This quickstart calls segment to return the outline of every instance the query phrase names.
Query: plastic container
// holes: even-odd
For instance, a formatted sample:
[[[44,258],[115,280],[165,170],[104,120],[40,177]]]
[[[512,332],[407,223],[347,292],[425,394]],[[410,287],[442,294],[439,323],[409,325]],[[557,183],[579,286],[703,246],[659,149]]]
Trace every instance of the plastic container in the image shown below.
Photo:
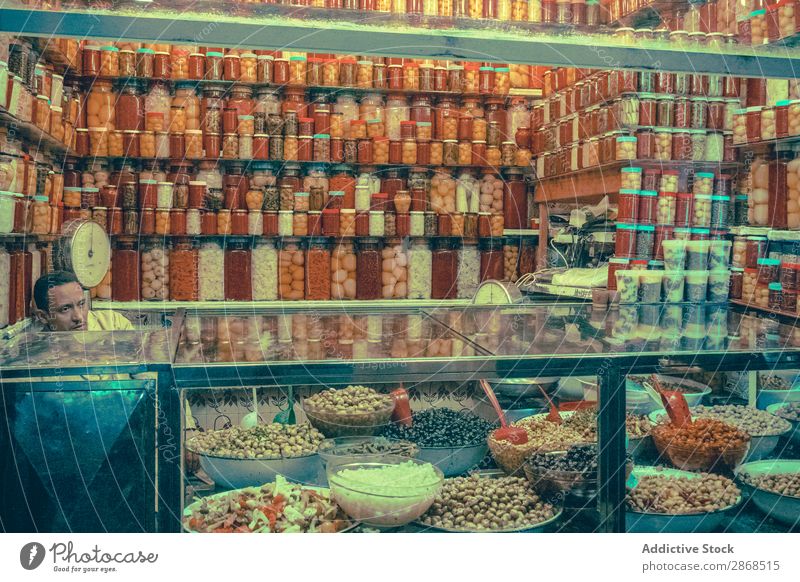
[[[697,271],[689,270],[684,272],[685,280],[685,300],[689,302],[696,303],[705,302],[707,295],[709,273],[706,271]]]
[[[693,240],[687,242],[686,249],[686,269],[692,271],[699,271],[708,269],[709,257],[710,241],[700,240]]]
[[[635,304],[638,300],[638,293],[640,272],[629,270],[619,270],[615,272],[617,293],[621,304]]]
[[[658,193],[655,191],[647,190],[643,190],[639,192],[638,203],[638,222],[641,224],[654,224],[657,222],[658,208]]]
[[[639,205],[639,199],[640,191],[637,189],[620,189],[618,199],[617,221],[625,223],[636,223],[638,215]],[[641,182],[641,168],[638,174],[639,182]],[[623,181],[625,175],[623,173]]]
[[[687,244],[692,241],[677,240],[666,240],[662,243],[664,254],[665,270],[670,271],[683,271],[687,252]]]
[[[662,280],[664,301],[668,303],[679,303],[683,301],[684,295],[684,271],[671,271],[667,270],[663,272]]]
[[[648,304],[657,303],[661,302],[662,292],[663,271],[651,271],[650,270],[639,273],[639,301]]]
[[[615,255],[618,257],[635,257],[636,245],[637,229],[635,224],[631,224],[617,223],[616,228]]]
[[[779,278],[779,272],[781,261],[778,259],[766,258],[762,258],[757,260],[758,278],[758,284],[767,285],[774,282],[778,282]]]
[[[709,271],[727,270],[730,256],[731,242],[726,240],[715,240],[709,242],[708,267]]]
[[[708,278],[707,301],[715,303],[723,303],[727,302],[729,294],[730,278],[730,272],[726,270],[720,271],[712,271],[708,273]]]

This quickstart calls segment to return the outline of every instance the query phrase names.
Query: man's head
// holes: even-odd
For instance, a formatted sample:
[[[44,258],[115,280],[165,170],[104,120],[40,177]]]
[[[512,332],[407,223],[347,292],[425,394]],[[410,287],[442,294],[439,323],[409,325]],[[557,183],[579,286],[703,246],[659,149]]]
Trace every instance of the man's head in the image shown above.
[[[35,305],[34,315],[51,331],[70,331],[87,330],[88,304],[84,296],[84,291],[74,274],[64,271],[55,271],[39,278],[35,284],[33,293]]]

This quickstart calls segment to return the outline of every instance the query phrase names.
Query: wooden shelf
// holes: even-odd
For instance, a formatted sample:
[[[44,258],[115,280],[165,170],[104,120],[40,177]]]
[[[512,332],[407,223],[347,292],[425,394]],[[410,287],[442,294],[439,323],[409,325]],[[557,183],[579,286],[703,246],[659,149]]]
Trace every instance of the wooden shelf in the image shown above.
[[[670,170],[681,169],[697,171],[720,171],[738,168],[738,163],[733,162],[660,161],[656,160],[620,160],[601,165],[572,172],[568,174],[544,178],[535,180],[536,188],[534,195],[534,202],[580,201],[584,202],[607,195],[614,196],[620,188],[620,169],[624,167],[640,167],[645,169],[652,168]],[[587,178],[591,180],[590,184],[576,184],[575,178],[583,178],[582,183]]]
[[[77,156],[74,152],[64,144],[54,138],[49,134],[36,127],[33,123],[22,121],[0,106],[0,124],[7,125],[17,133],[19,137],[23,138],[30,148],[37,148],[32,151],[49,151],[58,155],[71,156]]]
[[[788,318],[797,319],[800,315],[796,312],[792,312],[772,309],[752,304],[739,300],[731,299],[730,303],[755,311],[776,315]]]

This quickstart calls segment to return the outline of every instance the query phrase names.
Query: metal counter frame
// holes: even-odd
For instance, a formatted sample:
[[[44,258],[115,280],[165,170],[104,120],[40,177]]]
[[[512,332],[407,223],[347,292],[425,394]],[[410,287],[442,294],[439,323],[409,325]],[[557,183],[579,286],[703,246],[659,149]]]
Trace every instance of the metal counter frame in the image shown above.
[[[556,354],[539,354],[531,356],[500,356],[494,355],[423,310],[429,308],[429,304],[417,308],[419,313],[447,329],[475,349],[475,356],[456,358],[381,359],[361,361],[344,360],[305,362],[220,363],[216,364],[183,363],[130,367],[128,373],[153,372],[157,374],[158,503],[157,530],[164,532],[181,531],[184,483],[183,478],[184,391],[251,386],[275,386],[297,384],[388,383],[426,379],[435,373],[438,380],[460,380],[547,376],[576,376],[597,375],[599,380],[599,402],[598,433],[600,485],[598,508],[601,517],[600,532],[623,532],[625,528],[624,498],[625,494],[625,376],[632,373],[680,373],[699,368],[720,371],[751,371],[793,369],[800,368],[800,348],[787,347],[781,351],[755,350],[750,351],[678,353],[671,356],[656,353]],[[231,316],[243,313],[247,306],[226,310],[215,304],[211,309],[198,309],[197,314]],[[175,357],[184,328],[182,323],[185,313],[180,309],[177,314],[173,348]],[[3,378],[28,376],[32,373],[26,369],[5,370],[1,372]],[[377,305],[347,305],[347,311],[374,312]],[[80,368],[80,373],[108,373],[101,365]],[[280,313],[301,313],[305,310],[300,305],[281,308]],[[273,310],[249,310],[245,315],[269,315]],[[58,375],[56,370],[37,370],[36,375],[47,376]],[[579,306],[575,303],[558,302],[559,307]],[[411,306],[405,304],[402,309],[408,311]]]

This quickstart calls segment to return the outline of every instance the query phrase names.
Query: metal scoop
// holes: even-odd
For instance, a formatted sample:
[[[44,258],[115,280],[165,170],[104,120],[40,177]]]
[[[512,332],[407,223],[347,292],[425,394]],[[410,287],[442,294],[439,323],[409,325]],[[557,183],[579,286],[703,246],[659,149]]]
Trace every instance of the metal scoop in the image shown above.
[[[497,440],[505,440],[517,445],[528,443],[528,434],[525,428],[509,426],[506,420],[505,416],[494,392],[486,380],[480,380],[480,384],[482,388],[497,414],[502,427],[494,431],[494,435]]]

